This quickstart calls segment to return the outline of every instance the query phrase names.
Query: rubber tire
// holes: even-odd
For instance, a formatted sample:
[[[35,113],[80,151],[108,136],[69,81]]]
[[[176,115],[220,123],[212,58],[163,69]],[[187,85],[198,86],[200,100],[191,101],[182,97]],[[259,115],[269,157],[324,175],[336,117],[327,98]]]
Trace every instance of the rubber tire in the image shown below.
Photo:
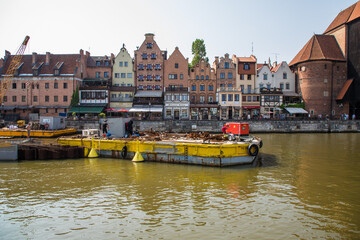
[[[248,152],[250,156],[257,156],[259,151],[259,146],[255,144],[250,144],[248,148]],[[253,148],[254,150],[254,151],[252,150]]]
[[[122,149],[121,154],[121,156],[124,160],[126,158],[127,154],[127,148],[125,145]]]
[[[263,143],[262,139],[259,144],[259,147],[262,148],[263,144]]]

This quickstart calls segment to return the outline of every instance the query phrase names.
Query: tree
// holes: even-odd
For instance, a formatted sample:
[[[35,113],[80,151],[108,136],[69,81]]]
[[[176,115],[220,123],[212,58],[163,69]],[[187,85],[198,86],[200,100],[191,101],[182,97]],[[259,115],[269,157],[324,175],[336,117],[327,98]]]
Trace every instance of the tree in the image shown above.
[[[71,100],[70,107],[73,107],[78,105],[79,101],[79,87],[77,87],[73,92]]]
[[[205,58],[206,62],[208,62],[208,58],[206,56],[206,47],[203,39],[196,39],[192,44],[192,54],[194,55],[193,59],[191,63],[192,67],[193,67],[198,63],[199,63],[202,58]]]

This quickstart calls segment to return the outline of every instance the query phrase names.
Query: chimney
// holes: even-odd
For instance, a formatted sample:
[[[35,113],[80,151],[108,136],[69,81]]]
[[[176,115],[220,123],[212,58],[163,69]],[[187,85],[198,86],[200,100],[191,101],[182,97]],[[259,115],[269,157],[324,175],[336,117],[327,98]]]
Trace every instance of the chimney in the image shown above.
[[[50,52],[46,52],[46,54],[45,65],[49,65],[50,63],[50,54],[51,56]]]
[[[86,51],[86,56],[89,57],[90,57],[90,52]]]
[[[80,49],[80,55],[83,56],[84,54],[84,50],[82,49]]]
[[[151,43],[152,43],[153,40],[154,42],[154,34],[152,33],[147,33],[145,34],[146,40],[146,42]]]
[[[218,64],[219,62],[219,57],[217,56],[215,56],[215,63]]]
[[[32,65],[35,65],[37,61],[37,54],[38,53],[34,52],[32,54]]]

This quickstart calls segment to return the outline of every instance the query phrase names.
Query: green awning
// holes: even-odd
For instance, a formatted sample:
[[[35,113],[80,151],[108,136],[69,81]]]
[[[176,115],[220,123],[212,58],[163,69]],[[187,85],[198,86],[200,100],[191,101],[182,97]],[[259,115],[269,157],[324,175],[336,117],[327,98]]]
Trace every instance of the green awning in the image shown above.
[[[97,114],[102,112],[104,108],[105,107],[101,107],[85,106],[75,106],[77,107],[72,107],[69,111],[69,113],[74,113],[72,112],[79,113],[93,113]]]

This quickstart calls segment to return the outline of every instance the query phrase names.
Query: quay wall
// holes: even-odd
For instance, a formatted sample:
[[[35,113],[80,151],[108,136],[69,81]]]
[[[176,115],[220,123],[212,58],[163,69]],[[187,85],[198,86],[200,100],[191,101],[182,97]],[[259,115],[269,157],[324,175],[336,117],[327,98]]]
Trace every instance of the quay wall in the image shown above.
[[[360,132],[360,120],[350,120],[346,121],[336,120],[303,120],[279,121],[271,120],[253,121],[240,121],[244,123],[249,123],[251,133],[335,133]],[[138,121],[134,120],[134,130],[145,131],[149,131],[152,129],[153,131],[172,132],[178,133],[201,132],[220,133],[222,126],[226,123],[232,121],[211,121],[201,120],[203,121],[187,120],[176,121],[172,120],[160,121]],[[83,129],[99,129],[100,125],[98,120],[71,120],[66,122],[67,127],[77,128],[80,132]]]

